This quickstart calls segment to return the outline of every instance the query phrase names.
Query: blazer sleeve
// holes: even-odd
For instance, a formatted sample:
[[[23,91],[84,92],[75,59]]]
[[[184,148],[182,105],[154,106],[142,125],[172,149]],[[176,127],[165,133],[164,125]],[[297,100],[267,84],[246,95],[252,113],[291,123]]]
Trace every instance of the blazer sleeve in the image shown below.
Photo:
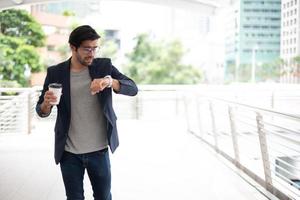
[[[48,90],[48,86],[50,82],[50,76],[49,67],[47,70],[47,74],[45,79],[42,91],[40,95],[37,103],[35,108],[37,113],[40,117],[48,117],[50,115],[51,111],[47,114],[42,113],[41,108],[41,104],[43,103],[44,99],[44,95],[47,90]],[[51,109],[52,111],[52,106]]]
[[[112,70],[111,75],[113,79],[117,79],[120,83],[120,91],[114,91],[115,93],[120,94],[131,96],[135,96],[138,92],[138,90],[137,86],[134,81],[120,72],[119,72],[117,68],[112,65]]]

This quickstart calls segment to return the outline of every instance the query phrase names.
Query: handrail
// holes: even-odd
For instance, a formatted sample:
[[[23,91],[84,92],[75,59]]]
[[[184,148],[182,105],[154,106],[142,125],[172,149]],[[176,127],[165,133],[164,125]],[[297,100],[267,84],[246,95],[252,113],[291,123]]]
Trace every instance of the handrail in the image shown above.
[[[233,105],[237,105],[248,108],[253,110],[260,111],[272,114],[279,116],[287,117],[298,121],[300,122],[300,116],[291,114],[278,111],[273,109],[269,109],[257,106],[246,104],[239,102],[229,100],[216,97],[212,97],[202,96],[206,98],[206,99],[217,100],[223,102],[229,103],[229,104]]]
[[[300,168],[300,152],[294,150],[300,149],[300,145],[299,141],[300,135],[300,115],[293,114],[251,104],[215,96],[207,95],[205,92],[193,91],[193,95],[188,95],[189,98],[185,98],[186,103],[189,123],[187,121],[188,130],[215,149],[219,153],[234,164],[238,168],[256,181],[268,191],[280,199],[300,199],[300,191],[294,190],[299,187],[298,183],[292,181],[295,179],[300,179],[299,166]],[[187,108],[193,105],[192,101],[200,105],[198,110]],[[192,120],[197,122],[203,126],[197,130],[193,125]],[[255,134],[247,135],[250,124],[251,126],[251,132]],[[231,139],[231,148],[227,139],[225,140],[226,135]],[[227,132],[227,134],[221,137],[219,132]],[[206,117],[200,117],[204,114],[196,114],[203,111]],[[259,152],[261,159],[256,158]],[[227,110],[229,116],[223,112]],[[279,125],[278,121],[284,119]],[[277,185],[278,182],[285,185]],[[247,136],[246,141],[243,136]],[[265,177],[260,177],[262,173]],[[271,137],[275,134],[276,138]],[[247,121],[240,118],[246,118]],[[275,178],[272,174],[276,174]],[[263,171],[258,170],[263,168]]]

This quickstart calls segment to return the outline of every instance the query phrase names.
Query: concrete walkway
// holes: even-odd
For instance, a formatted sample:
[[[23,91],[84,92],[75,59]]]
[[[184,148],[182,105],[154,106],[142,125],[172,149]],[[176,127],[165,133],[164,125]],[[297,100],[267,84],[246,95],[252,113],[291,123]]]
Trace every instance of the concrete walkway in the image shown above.
[[[222,162],[202,143],[193,136],[187,133],[181,120],[157,121],[137,120],[119,120],[120,148],[111,156],[112,168],[112,192],[114,200],[240,200],[263,200],[267,199]],[[36,123],[36,128],[31,135],[0,135],[0,200],[61,200],[65,199],[64,189],[60,173],[59,166],[55,165],[53,155],[53,122],[41,121]],[[87,200],[92,200],[92,193],[88,178],[85,176],[85,194]]]

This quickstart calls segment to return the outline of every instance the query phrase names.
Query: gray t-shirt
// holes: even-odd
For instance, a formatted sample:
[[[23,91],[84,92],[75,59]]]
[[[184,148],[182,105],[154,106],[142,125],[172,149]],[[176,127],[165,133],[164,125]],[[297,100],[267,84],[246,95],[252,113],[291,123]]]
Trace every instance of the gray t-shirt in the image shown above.
[[[79,154],[92,152],[100,150],[108,146],[108,143],[106,129],[106,119],[104,116],[103,111],[96,95],[91,95],[90,89],[91,79],[89,74],[88,67],[82,71],[78,72],[70,72],[70,82],[71,104],[71,118],[67,141],[66,143],[65,150],[72,153]]]

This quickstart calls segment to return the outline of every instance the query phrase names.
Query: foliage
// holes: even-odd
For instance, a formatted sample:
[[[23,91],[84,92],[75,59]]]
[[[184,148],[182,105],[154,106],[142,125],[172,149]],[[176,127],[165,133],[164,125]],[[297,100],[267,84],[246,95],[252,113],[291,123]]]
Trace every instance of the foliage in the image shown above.
[[[40,24],[30,15],[24,10],[10,9],[6,10],[4,10],[0,12],[0,31],[3,35],[21,38],[25,41],[26,44],[31,45],[37,47],[41,47],[44,45],[45,41],[45,35]]]
[[[299,65],[300,65],[300,56],[297,56],[293,58],[294,62]]]
[[[25,44],[24,40],[8,36],[0,35],[0,44],[1,54],[4,58],[0,60],[0,72],[1,76],[0,79],[7,80],[14,80],[18,81],[21,85],[26,86],[28,77],[26,77],[25,71],[30,67],[30,72],[37,72],[42,70],[43,66],[41,65],[39,56],[34,47],[30,45]]]
[[[111,58],[112,61],[115,61],[117,59],[118,47],[117,43],[113,40],[108,40],[105,38],[104,37],[102,44],[101,46],[100,44],[100,51],[101,57],[107,57]]]
[[[136,37],[136,45],[131,53],[127,55],[129,62],[125,68],[125,72],[131,77],[139,84],[193,84],[201,82],[202,75],[199,70],[196,69],[190,65],[181,64],[181,60],[184,54],[183,45],[178,41],[165,42],[161,41],[151,41],[151,40],[148,34],[141,34]]]
[[[40,25],[27,12],[23,10],[9,9],[11,10],[4,10],[0,12],[0,71],[0,80],[7,80],[9,81],[14,80],[23,86],[26,86],[28,83],[28,77],[30,72],[37,72],[43,69],[38,52],[37,53],[36,47],[40,47],[44,44],[45,36]]]
[[[17,88],[21,86],[20,84],[15,81],[6,81],[0,80],[0,87],[3,88]]]
[[[71,17],[75,16],[75,15],[74,11],[66,10],[64,11],[63,11],[62,15],[67,17],[71,16]]]
[[[283,64],[283,60],[279,58],[276,58],[276,59],[270,62],[260,64],[256,63],[255,70],[255,78],[256,82],[261,82],[273,80],[271,81],[278,81],[280,76],[280,71],[281,67]],[[240,64],[237,74],[238,80],[236,81],[243,82],[251,82],[252,64]],[[227,67],[227,76],[232,75],[230,80],[228,81],[233,81],[233,78],[235,74],[235,65],[232,64]]]
[[[266,81],[270,80],[274,81],[278,81],[280,76],[280,71],[283,61],[283,60],[278,58],[274,60],[274,61],[257,66],[257,80],[260,81]]]

